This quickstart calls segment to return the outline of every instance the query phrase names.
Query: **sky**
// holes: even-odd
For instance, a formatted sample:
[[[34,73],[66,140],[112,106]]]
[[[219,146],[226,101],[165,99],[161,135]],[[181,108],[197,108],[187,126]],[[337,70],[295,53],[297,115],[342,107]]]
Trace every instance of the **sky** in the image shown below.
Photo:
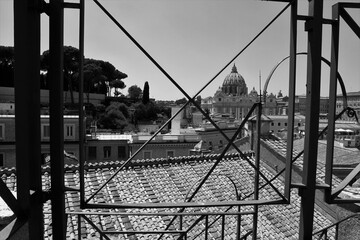
[[[112,0],[99,0],[112,15],[191,97],[203,87],[271,21],[286,5],[286,3],[254,0]],[[142,88],[147,80],[150,87],[150,97],[159,100],[175,100],[185,97],[102,11],[92,0],[85,0],[85,57],[103,60],[111,63],[119,70],[129,75],[124,81],[128,88],[134,84]],[[249,91],[254,88],[258,91],[261,83],[261,88],[272,69],[276,64],[289,55],[290,25],[290,8],[252,44],[206,88],[200,94],[203,98],[213,96],[234,64],[245,80]],[[347,91],[360,91],[360,41],[342,19],[340,25],[341,32],[340,37],[339,71],[344,80]],[[0,0],[0,45],[13,46],[13,19],[12,0]],[[78,47],[79,16],[77,10],[65,9],[64,44]],[[284,95],[288,95],[289,62],[285,61],[274,73],[268,87],[268,93],[272,92],[276,94],[281,90]],[[296,94],[305,94],[306,74],[306,56],[298,56]],[[49,45],[48,24],[49,17],[43,13],[41,20],[41,52],[47,50]],[[298,22],[298,52],[307,51],[307,34],[304,30],[304,22]],[[322,56],[330,59],[330,25],[324,27]],[[328,96],[329,69],[328,65],[322,65],[321,96]],[[324,0],[324,18],[331,18],[331,6],[340,1]],[[308,1],[299,1],[299,14],[308,15]],[[360,26],[360,9],[354,9],[347,11]],[[347,2],[359,2],[359,0],[347,0]],[[126,95],[127,88],[120,91]]]

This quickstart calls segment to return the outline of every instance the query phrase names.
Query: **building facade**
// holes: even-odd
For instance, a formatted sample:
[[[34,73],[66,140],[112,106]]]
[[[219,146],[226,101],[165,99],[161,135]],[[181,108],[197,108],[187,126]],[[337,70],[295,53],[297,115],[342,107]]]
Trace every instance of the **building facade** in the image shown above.
[[[240,120],[246,116],[253,105],[261,99],[258,93],[254,88],[248,93],[248,88],[244,79],[238,72],[236,67],[234,63],[231,73],[226,76],[221,87],[217,90],[213,97],[204,98],[202,102],[202,108],[207,110],[213,115],[217,115],[222,114],[231,116],[235,119]],[[263,98],[262,97],[263,105],[263,112],[268,115],[273,115],[278,114],[279,110],[277,106],[276,96],[272,93]]]
[[[351,92],[347,93],[347,106],[353,108],[356,113],[356,114],[359,118],[360,114],[360,91],[356,92]],[[344,108],[345,107],[344,104],[343,96],[341,95],[337,95],[336,104],[336,114],[340,113]],[[341,117],[342,120],[350,121],[354,121],[355,119],[354,117],[350,117],[346,114],[343,114]]]
[[[302,115],[306,115],[306,95],[297,95],[299,96],[295,96],[295,112],[296,112]],[[329,104],[329,98],[327,97],[320,97],[319,108],[319,112],[320,116],[327,116],[328,112]]]
[[[15,125],[15,115],[0,115],[0,167],[16,167]],[[78,116],[72,115],[64,115],[64,148],[67,154],[69,154],[75,157],[79,157],[79,121]],[[46,157],[48,157],[50,153],[50,122],[49,115],[41,115],[41,157],[44,164],[46,163]],[[70,158],[65,157],[65,163],[75,163]]]

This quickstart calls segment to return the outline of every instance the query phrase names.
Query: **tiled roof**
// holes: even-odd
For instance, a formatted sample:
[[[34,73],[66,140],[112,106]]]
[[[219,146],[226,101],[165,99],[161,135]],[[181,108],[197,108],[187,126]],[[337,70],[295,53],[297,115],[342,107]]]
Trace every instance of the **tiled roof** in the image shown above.
[[[190,156],[167,159],[136,160],[128,167],[120,171],[90,202],[95,203],[157,203],[165,202],[182,203],[189,192],[191,193],[198,182],[213,165],[219,155],[210,154],[203,157],[197,156]],[[245,200],[252,200],[254,170],[246,161],[240,158],[238,154],[226,154],[215,170],[193,200],[195,202],[236,200],[235,191],[232,180],[237,187],[241,198],[248,196]],[[259,207],[258,235],[263,239],[298,239],[298,235],[300,208],[300,200],[296,190],[291,191],[291,203],[287,205],[268,205]],[[103,210],[103,215],[87,215],[97,227],[105,231],[141,231],[164,230],[172,217],[166,216],[147,216],[131,215],[133,213],[176,211],[175,209],[123,209],[119,208]],[[87,165],[85,172],[85,194],[87,198],[99,188],[118,168],[122,162],[110,162]],[[69,214],[67,220],[67,239],[77,239],[78,233],[77,216],[70,212],[86,211],[80,209],[79,192],[66,192],[66,210]],[[73,165],[65,167],[65,186],[79,189],[79,174],[77,166]],[[235,239],[237,216],[230,215],[225,218],[225,239]],[[91,225],[81,218],[81,235],[83,239],[99,239],[100,235]],[[314,230],[318,230],[331,224],[331,220],[316,206],[315,213]],[[51,217],[50,213],[51,205],[49,201],[44,204],[45,239],[52,239]],[[14,170],[1,170],[0,175],[10,190],[16,191],[16,176]],[[221,218],[217,220],[216,216],[209,216],[209,222],[217,221],[209,228],[209,239],[221,239]],[[148,234],[124,235],[110,235],[114,239],[157,239],[155,235]],[[252,215],[243,215],[241,219],[241,234],[243,235],[252,229]],[[259,199],[279,199],[278,194],[268,186],[260,190]],[[191,239],[200,234],[199,239],[203,239],[204,220],[188,233],[187,239]],[[50,180],[49,167],[44,168],[42,179],[44,190],[50,189]],[[186,212],[210,211],[224,211],[228,207],[211,207],[198,209],[187,209]],[[199,216],[185,216],[183,220],[183,229],[187,229]],[[278,178],[272,183],[283,193],[283,182]],[[261,168],[264,175],[270,178],[273,174],[265,168]],[[251,211],[253,206],[242,206],[240,211]],[[170,229],[176,230],[179,226],[179,220],[176,220],[174,225]],[[115,213],[128,213],[124,215],[105,215],[110,212]],[[162,239],[177,239],[172,235],[167,235]],[[236,212],[237,206],[229,211]],[[260,183],[265,182],[260,177]]]
[[[344,158],[348,160],[347,164],[351,165],[360,161],[358,158],[360,156],[360,152],[355,152],[350,150],[334,147],[334,164],[342,164],[346,165],[346,162],[344,162]],[[316,172],[317,179],[317,183],[321,184],[325,183],[325,162],[326,144],[320,141],[318,145],[318,151],[317,174]],[[274,149],[286,158],[287,143],[282,140],[276,140],[267,138],[262,141]],[[360,195],[360,187],[355,187],[355,184],[354,187],[348,186],[343,190],[343,194],[339,195],[347,199],[351,195],[352,197],[354,193],[358,195],[358,199]],[[294,141],[293,157],[296,157],[303,149],[303,145],[302,140]],[[303,167],[303,154],[292,165],[301,171],[302,171]],[[337,187],[342,180],[333,174],[333,188]],[[355,159],[351,160],[352,156]],[[350,192],[350,195],[346,194]]]

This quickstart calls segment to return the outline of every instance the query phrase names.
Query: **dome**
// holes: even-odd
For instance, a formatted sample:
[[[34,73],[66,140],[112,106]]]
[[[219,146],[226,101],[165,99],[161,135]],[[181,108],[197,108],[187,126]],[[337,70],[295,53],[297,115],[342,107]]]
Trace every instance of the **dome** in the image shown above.
[[[257,96],[258,94],[259,93],[255,90],[254,86],[252,90],[251,89],[250,95],[254,95]]]
[[[243,95],[247,94],[247,87],[244,79],[237,71],[235,64],[234,65],[230,74],[225,77],[222,88],[224,93],[234,95]]]

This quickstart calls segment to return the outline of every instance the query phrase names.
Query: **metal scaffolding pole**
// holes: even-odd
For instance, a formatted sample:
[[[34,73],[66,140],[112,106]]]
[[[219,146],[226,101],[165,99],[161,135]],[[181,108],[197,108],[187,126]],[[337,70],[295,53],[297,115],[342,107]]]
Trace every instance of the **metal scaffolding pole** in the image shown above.
[[[303,184],[306,186],[300,191],[301,201],[299,239],[312,239],[314,208],[316,184],[317,154],[318,148],[319,110],[320,92],[321,70],[322,29],[323,0],[309,0],[309,18],[305,23],[305,29],[308,33],[308,47],[307,70],[306,116],[305,129],[303,176]]]
[[[15,120],[16,154],[17,188],[17,200],[20,207],[20,212],[16,219],[28,222],[25,231],[21,231],[22,238],[37,239],[43,239],[43,217],[42,210],[43,208],[41,196],[42,187],[41,178],[41,156],[40,133],[40,50],[40,13],[39,8],[40,4],[40,0],[14,0],[14,35],[15,57],[15,102],[16,106],[15,113]]]
[[[296,75],[296,67],[297,35],[297,16],[298,2],[297,0],[291,3],[290,31],[290,56],[289,87],[288,124],[287,122],[288,129],[287,140],[288,138],[287,145],[286,161],[285,182],[286,180],[285,187],[285,196],[289,202],[290,201],[291,185],[291,174],[293,155],[292,157],[293,151],[293,147],[294,125],[295,105],[295,101]]]
[[[50,0],[50,45],[49,49],[50,53],[50,66],[49,70],[50,80],[50,143],[51,165],[51,195],[52,219],[53,239],[66,239],[66,233],[65,203],[64,190],[64,148],[63,103],[63,29],[64,17],[63,0]]]

